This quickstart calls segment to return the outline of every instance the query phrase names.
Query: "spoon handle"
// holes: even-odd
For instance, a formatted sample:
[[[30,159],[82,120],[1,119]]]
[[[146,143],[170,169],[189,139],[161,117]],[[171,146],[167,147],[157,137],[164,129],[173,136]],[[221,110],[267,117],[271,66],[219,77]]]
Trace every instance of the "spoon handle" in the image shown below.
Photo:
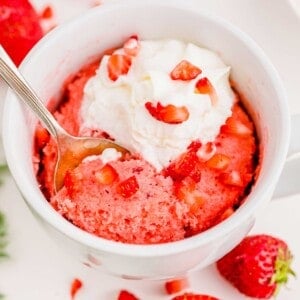
[[[24,103],[28,105],[43,123],[46,127],[52,136],[56,138],[62,134],[67,134],[63,128],[58,124],[56,120],[53,116],[46,108],[42,102],[24,78],[1,45],[0,46],[0,75],[7,84],[20,98]]]

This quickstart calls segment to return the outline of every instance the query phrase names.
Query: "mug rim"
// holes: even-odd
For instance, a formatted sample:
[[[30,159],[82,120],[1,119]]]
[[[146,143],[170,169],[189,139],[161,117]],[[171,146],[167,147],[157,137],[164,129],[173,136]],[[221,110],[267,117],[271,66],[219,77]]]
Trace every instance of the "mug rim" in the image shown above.
[[[278,74],[273,65],[263,51],[250,37],[227,21],[210,13],[197,11],[197,12],[183,6],[185,1],[177,0],[162,2],[157,0],[145,1],[134,0],[123,3],[109,3],[92,9],[58,27],[44,37],[30,52],[20,66],[20,70],[25,71],[28,67],[30,70],[30,59],[45,49],[48,41],[64,35],[68,28],[73,26],[78,23],[84,23],[85,20],[94,16],[111,11],[128,8],[128,6],[142,6],[144,10],[146,5],[175,8],[179,9],[189,14],[193,13],[216,24],[224,29],[246,44],[249,50],[254,53],[256,58],[267,71],[268,76],[278,96],[282,122],[281,127],[281,134],[278,138],[279,141],[276,156],[263,185],[261,184],[255,184],[250,194],[251,200],[249,199],[229,218],[203,232],[182,240],[158,244],[147,244],[143,245],[118,242],[99,237],[85,231],[72,224],[68,221],[50,206],[45,206],[41,199],[45,198],[43,194],[35,192],[34,187],[25,183],[22,168],[17,164],[11,155],[14,149],[11,136],[8,132],[7,128],[9,123],[7,119],[12,106],[7,99],[11,97],[16,97],[10,89],[7,94],[4,107],[3,120],[3,142],[8,164],[14,178],[26,202],[37,212],[39,216],[59,232],[80,243],[87,246],[98,250],[121,255],[140,257],[148,257],[170,255],[190,250],[201,246],[219,238],[228,233],[238,226],[243,221],[250,217],[252,214],[262,202],[267,201],[264,196],[272,192],[272,188],[279,177],[284,164],[286,154],[288,150],[290,131],[290,118],[285,90]]]

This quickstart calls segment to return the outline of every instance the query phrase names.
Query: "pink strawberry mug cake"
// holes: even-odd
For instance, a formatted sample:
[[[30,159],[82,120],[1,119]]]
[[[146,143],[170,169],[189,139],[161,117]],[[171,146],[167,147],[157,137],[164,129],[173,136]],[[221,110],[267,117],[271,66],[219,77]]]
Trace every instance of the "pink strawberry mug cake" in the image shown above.
[[[53,187],[53,175],[57,153],[56,143],[41,126],[37,129],[34,161],[41,188],[53,207],[68,220],[84,230],[101,237],[126,243],[147,244],[168,242],[180,240],[208,229],[232,214],[241,203],[251,188],[257,167],[258,148],[254,125],[230,83],[230,69],[217,54],[207,49],[175,39],[141,40],[136,36],[132,36],[119,48],[104,55],[96,62],[84,67],[66,82],[60,104],[54,114],[65,129],[73,135],[105,137],[114,140],[131,151],[125,158],[114,149],[106,149],[101,155],[88,157],[76,168],[67,172],[64,181],[64,187],[56,194]]]
[[[214,16],[188,8],[186,1],[129,0],[100,6],[49,33],[31,52],[20,67],[22,73],[53,112],[58,120],[71,134],[101,136],[113,139],[130,150],[130,155],[120,158],[116,151],[109,149],[98,156],[85,158],[80,165],[66,175],[63,187],[56,195],[53,191],[52,176],[56,155],[55,144],[33,115],[23,107],[12,92],[8,92],[4,115],[3,141],[9,167],[24,198],[42,226],[67,252],[93,267],[128,278],[163,278],[181,275],[190,270],[204,267],[214,262],[240,242],[253,226],[258,212],[270,199],[284,164],[289,142],[290,122],[284,90],[277,74],[267,58],[251,39],[230,24]]]

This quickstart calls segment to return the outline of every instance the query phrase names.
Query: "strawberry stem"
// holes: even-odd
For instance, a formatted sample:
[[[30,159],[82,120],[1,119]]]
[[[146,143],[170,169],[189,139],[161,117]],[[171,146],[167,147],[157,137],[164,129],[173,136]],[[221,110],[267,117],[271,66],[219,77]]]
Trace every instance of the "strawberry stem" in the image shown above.
[[[275,272],[271,279],[271,284],[276,284],[276,288],[274,294],[275,297],[278,294],[281,287],[281,286],[286,284],[290,275],[295,276],[296,276],[295,272],[291,269],[291,265],[293,258],[292,253],[288,250],[284,251],[281,247],[278,251],[278,255],[276,260],[275,263]]]

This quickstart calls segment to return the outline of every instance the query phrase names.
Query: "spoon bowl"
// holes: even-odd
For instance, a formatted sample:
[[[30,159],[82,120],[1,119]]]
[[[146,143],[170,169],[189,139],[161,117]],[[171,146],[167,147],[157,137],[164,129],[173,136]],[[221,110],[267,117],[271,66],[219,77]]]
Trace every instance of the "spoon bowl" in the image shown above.
[[[89,137],[79,137],[73,136],[66,132],[59,124],[53,116],[47,109],[14,64],[2,46],[0,44],[0,75],[7,84],[19,97],[23,102],[29,106],[39,119],[45,126],[49,132],[56,141],[58,150],[57,160],[53,179],[54,189],[57,193],[63,186],[64,179],[67,172],[77,167],[81,162],[85,158],[92,155],[99,155],[106,149],[113,148],[120,152],[122,156],[129,152],[127,149],[108,139]]]
[[[89,156],[94,155],[98,155],[102,153],[105,149],[110,148],[114,148],[123,155],[130,152],[124,148],[110,140],[102,138],[82,137],[75,137],[70,134],[58,135],[58,147],[59,145],[58,157],[55,169],[54,181],[54,185],[55,191],[59,191],[63,186],[64,179],[66,172],[75,168],[80,164],[83,159]]]

